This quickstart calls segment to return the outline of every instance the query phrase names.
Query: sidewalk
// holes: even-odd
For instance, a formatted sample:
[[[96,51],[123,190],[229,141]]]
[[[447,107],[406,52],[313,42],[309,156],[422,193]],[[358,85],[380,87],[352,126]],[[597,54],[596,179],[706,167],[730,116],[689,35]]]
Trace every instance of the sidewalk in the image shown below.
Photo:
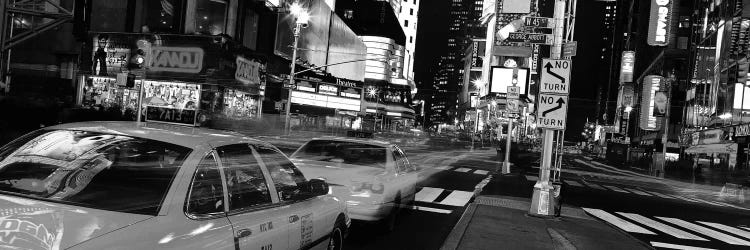
[[[492,178],[466,210],[443,244],[442,250],[467,249],[473,250],[478,249],[649,249],[650,247],[622,232],[588,216],[581,208],[563,206],[560,218],[544,219],[528,216],[533,184],[526,182],[521,170],[507,175],[494,174]]]

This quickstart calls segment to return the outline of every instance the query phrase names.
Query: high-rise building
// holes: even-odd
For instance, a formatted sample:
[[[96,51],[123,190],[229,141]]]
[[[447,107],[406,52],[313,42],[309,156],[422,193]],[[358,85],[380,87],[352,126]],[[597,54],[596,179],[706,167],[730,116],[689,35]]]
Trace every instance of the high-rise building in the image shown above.
[[[405,0],[400,4],[398,17],[405,34],[406,43],[404,57],[404,77],[409,81],[414,81],[414,61],[416,50],[416,41],[418,18],[419,5],[422,0]]]
[[[439,58],[435,67],[432,85],[433,87],[429,102],[429,120],[433,123],[453,123],[458,107],[458,97],[463,85],[464,65],[463,61],[465,49],[471,42],[473,37],[483,37],[484,30],[480,28],[480,24],[479,19],[482,13],[483,0],[453,0],[449,7],[449,13],[448,17],[450,21],[448,28],[447,48]]]
[[[597,0],[593,6],[595,13],[601,13],[602,22],[598,32],[599,36],[598,41],[594,44],[599,44],[597,52],[598,67],[595,81],[599,82],[597,92],[597,113],[596,117],[605,124],[611,124],[615,116],[618,88],[619,84],[618,75],[616,71],[622,49],[622,32],[618,32],[623,26],[617,26],[617,17],[618,1],[612,0]]]

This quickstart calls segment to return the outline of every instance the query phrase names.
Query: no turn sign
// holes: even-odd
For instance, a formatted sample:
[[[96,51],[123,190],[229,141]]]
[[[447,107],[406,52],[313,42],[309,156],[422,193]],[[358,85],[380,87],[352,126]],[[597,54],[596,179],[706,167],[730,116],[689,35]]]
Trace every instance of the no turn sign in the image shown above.
[[[568,100],[568,96],[546,94],[542,93],[539,97],[539,107],[537,111],[537,127],[550,129],[565,130],[566,119]]]
[[[569,93],[570,81],[570,72],[572,64],[571,60],[565,60],[543,59],[540,90],[541,93],[550,93],[563,94],[567,95]]]

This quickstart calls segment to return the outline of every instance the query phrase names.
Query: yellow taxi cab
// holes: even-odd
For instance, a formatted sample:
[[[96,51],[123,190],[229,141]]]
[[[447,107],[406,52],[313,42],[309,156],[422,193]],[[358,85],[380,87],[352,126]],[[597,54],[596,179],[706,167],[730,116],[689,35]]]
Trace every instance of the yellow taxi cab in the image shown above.
[[[289,157],[306,176],[325,178],[330,185],[334,195],[347,202],[349,213],[352,219],[372,222],[379,222],[387,230],[392,230],[401,209],[414,201],[418,174],[416,167],[409,162],[404,152],[397,145],[386,142],[370,139],[339,137],[313,138],[304,144]]]
[[[0,249],[257,249],[268,250],[309,248],[340,249],[350,223],[344,202],[331,195],[327,182],[319,179],[308,180],[284,154],[270,144],[230,132],[200,128],[154,123],[116,122],[87,122],[53,126],[29,133],[0,148]]]

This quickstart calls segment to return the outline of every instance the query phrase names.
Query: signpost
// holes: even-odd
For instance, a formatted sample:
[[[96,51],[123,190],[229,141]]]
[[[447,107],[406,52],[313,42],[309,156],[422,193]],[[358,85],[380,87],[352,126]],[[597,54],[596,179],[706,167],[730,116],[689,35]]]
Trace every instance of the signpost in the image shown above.
[[[565,60],[543,59],[540,92],[542,93],[569,94],[569,88],[570,70],[573,63],[569,60]]]
[[[576,56],[577,52],[577,43],[576,41],[573,41],[563,44],[563,52],[562,56],[565,57],[571,57]]]
[[[564,130],[565,128],[567,110],[568,100],[568,96],[564,96],[541,93],[539,97],[539,110],[537,123],[537,127],[558,130]]]

